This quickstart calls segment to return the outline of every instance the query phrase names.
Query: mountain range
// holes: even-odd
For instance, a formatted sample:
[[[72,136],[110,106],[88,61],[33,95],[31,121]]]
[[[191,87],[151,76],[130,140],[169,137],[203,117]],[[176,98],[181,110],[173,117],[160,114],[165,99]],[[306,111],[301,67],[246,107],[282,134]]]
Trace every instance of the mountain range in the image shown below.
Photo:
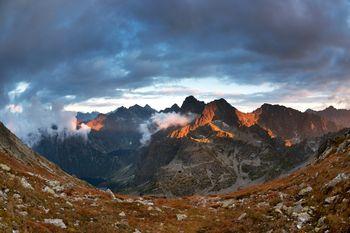
[[[324,108],[326,109],[320,111],[316,111],[309,109],[306,112],[318,115],[336,123],[338,126],[342,127],[346,127],[350,125],[350,110],[344,109],[336,109],[335,107],[331,106],[327,108]]]
[[[278,105],[265,104],[251,113],[244,113],[232,106],[223,98],[206,103],[190,95],[184,101],[180,108],[177,104],[158,112],[147,105],[143,107],[136,105],[129,108],[121,107],[107,114],[98,114],[92,119],[78,113],[78,122],[87,124],[91,129],[87,140],[78,136],[61,139],[56,135],[43,135],[41,140],[32,148],[36,151],[57,164],[67,172],[85,180],[99,187],[108,187],[114,191],[135,194],[145,194],[173,196],[220,193],[237,190],[249,185],[265,182],[294,170],[312,159],[319,146],[324,141],[324,135],[350,126],[345,120],[347,111],[337,110],[332,114],[308,111],[304,112]],[[173,122],[167,127],[159,127],[160,122],[151,120],[158,116],[167,117],[167,113],[188,119],[186,123],[178,124]],[[146,126],[151,135],[146,144],[142,143],[143,133],[140,126]]]
[[[38,233],[85,232],[107,233],[118,232],[184,232],[188,233],[201,232],[328,232],[347,233],[350,229],[349,215],[350,185],[350,130],[346,129],[323,136],[323,140],[306,166],[283,177],[263,184],[251,186],[238,191],[212,195],[198,195],[174,198],[147,196],[143,197],[120,195],[115,194],[109,190],[98,189],[64,172],[57,166],[26,146],[0,122],[0,232],[34,232]]]

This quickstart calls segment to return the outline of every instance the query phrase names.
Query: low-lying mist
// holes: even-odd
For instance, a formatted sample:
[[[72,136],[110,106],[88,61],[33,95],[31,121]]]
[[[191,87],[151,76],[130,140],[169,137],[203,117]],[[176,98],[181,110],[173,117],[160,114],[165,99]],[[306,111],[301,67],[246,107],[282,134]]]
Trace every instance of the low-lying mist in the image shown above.
[[[139,129],[142,134],[142,139],[141,137],[140,143],[144,146],[148,144],[150,140],[152,135],[160,130],[166,129],[170,127],[177,126],[183,126],[193,121],[196,115],[192,114],[188,114],[184,115],[179,113],[172,112],[170,113],[157,113],[153,114],[149,120],[142,124],[140,124]]]
[[[8,108],[0,112],[1,121],[15,134],[24,141],[27,145],[32,146],[36,144],[41,138],[42,134],[56,135],[63,140],[65,137],[76,136],[80,136],[87,139],[90,128],[82,123],[78,129],[77,127],[76,112],[69,112],[64,110],[63,104],[59,103],[56,103],[48,105],[44,105],[39,101],[34,99],[25,105],[14,105],[8,106]]]

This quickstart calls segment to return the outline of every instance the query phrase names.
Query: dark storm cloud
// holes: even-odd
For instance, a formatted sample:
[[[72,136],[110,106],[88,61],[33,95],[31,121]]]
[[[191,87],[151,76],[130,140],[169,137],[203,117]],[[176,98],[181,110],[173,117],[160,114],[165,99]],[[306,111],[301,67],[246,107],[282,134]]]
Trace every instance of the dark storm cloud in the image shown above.
[[[168,1],[162,0],[96,1],[92,0],[76,1],[43,1],[5,0],[0,2],[0,78],[1,104],[5,104],[9,101],[7,92],[14,88],[16,83],[23,81],[30,83],[30,87],[20,98],[25,99],[35,96],[46,102],[59,99],[68,102],[79,101],[93,97],[106,96],[117,96],[123,93],[119,89],[131,89],[171,80],[192,77],[198,78],[212,76],[240,83],[259,84],[269,82],[278,83],[288,88],[279,92],[284,94],[286,90],[292,91],[292,87],[322,90],[327,83],[335,88],[349,81],[349,3],[344,0],[325,1],[317,0],[246,0],[242,1],[234,0],[184,0]],[[67,95],[76,97],[64,99]],[[278,90],[274,96],[278,98]]]
[[[142,1],[142,5],[137,2],[133,4],[135,14],[148,30],[143,31],[141,35],[151,43],[160,42],[169,44],[169,52],[180,50],[189,58],[185,63],[197,62],[197,66],[190,66],[194,71],[199,66],[205,66],[208,59],[203,56],[222,51],[242,49],[261,55],[260,59],[254,64],[270,77],[265,81],[288,81],[298,75],[310,66],[315,66],[315,58],[320,66],[325,63],[331,63],[329,55],[336,59],[339,54],[332,54],[334,49],[342,49],[348,53],[349,48],[348,5],[347,1],[280,1],[276,0],[258,1],[171,1],[155,1]],[[235,74],[235,69],[229,68],[237,63],[225,64],[225,57],[231,58],[229,53],[222,56],[220,61],[209,63],[230,76]],[[250,80],[244,76],[236,81],[246,82],[263,81],[254,79]],[[293,64],[297,69],[289,71]],[[143,7],[144,3],[148,7]],[[194,55],[189,52],[199,54]],[[327,55],[319,58],[326,53]],[[275,66],[274,70],[270,69]]]
[[[76,1],[6,1],[1,4],[0,17],[0,64],[1,86],[5,92],[14,87],[10,84],[20,81],[27,81],[31,83],[32,93],[45,89],[50,93],[59,95],[72,94],[80,95],[84,93],[84,86],[93,86],[105,79],[103,72],[97,63],[99,58],[104,59],[114,56],[121,48],[121,43],[118,39],[118,29],[124,21],[111,12],[103,15],[103,8],[91,1],[80,2]]]

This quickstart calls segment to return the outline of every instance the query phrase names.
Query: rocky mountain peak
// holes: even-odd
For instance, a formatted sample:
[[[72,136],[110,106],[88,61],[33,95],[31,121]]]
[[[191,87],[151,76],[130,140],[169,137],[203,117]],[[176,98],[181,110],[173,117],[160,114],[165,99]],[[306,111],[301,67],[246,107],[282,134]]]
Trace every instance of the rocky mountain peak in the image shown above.
[[[203,110],[205,105],[204,101],[200,101],[195,98],[195,97],[191,95],[191,96],[186,97],[181,107],[182,112],[186,113],[189,112],[200,114]]]
[[[227,102],[226,100],[221,98],[222,99],[215,100],[205,105],[204,109],[200,117],[196,122],[196,124],[201,125],[203,125],[216,120],[220,120],[231,126],[235,126],[238,125],[238,119],[236,113],[236,109]]]
[[[328,107],[324,110],[332,111],[336,111],[337,109],[333,106],[332,105]]]
[[[136,109],[142,109],[143,107],[137,104],[134,105],[130,107],[129,106],[129,110]]]
[[[128,108],[124,107],[125,106],[120,107],[109,115],[113,117],[116,116],[116,117],[129,118],[133,118],[135,117],[144,119],[149,117],[154,113],[157,111],[155,110],[148,105],[146,105],[143,107],[137,104],[134,105]]]
[[[236,109],[232,106],[224,99],[221,98],[213,101],[207,104],[205,104],[203,109],[199,116],[196,118],[194,122],[183,127],[170,133],[170,137],[175,138],[182,138],[187,136],[191,132],[193,132],[200,128],[203,128],[199,131],[205,131],[204,135],[205,134],[212,134],[218,135],[218,131],[222,136],[223,134],[233,136],[229,133],[225,132],[217,127],[215,124],[219,123],[224,125],[238,127],[239,125],[239,121],[236,113]],[[202,133],[196,132],[200,135]],[[193,97],[187,97],[191,99]]]
[[[174,104],[169,108],[165,108],[165,109],[160,111],[160,112],[165,113],[175,112],[176,113],[181,112],[181,108],[176,104]]]
[[[144,107],[144,109],[152,110],[153,111],[154,110],[150,105],[146,104]]]
[[[256,110],[256,111],[258,110],[275,112],[279,111],[280,112],[284,111],[288,112],[286,111],[291,111],[295,113],[300,111],[290,108],[283,106],[284,105],[272,104],[264,103],[261,107]]]

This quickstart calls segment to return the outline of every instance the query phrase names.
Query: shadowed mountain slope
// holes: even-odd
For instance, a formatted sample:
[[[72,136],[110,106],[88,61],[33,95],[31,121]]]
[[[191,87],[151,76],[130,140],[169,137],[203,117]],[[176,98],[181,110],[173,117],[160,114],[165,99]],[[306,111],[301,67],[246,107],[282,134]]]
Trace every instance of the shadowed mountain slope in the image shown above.
[[[332,106],[329,107],[324,109],[324,110],[319,111],[315,111],[310,109],[309,108],[306,112],[315,114],[323,117],[331,121],[335,122],[338,126],[343,127],[350,127],[350,110],[342,109],[337,109]]]

